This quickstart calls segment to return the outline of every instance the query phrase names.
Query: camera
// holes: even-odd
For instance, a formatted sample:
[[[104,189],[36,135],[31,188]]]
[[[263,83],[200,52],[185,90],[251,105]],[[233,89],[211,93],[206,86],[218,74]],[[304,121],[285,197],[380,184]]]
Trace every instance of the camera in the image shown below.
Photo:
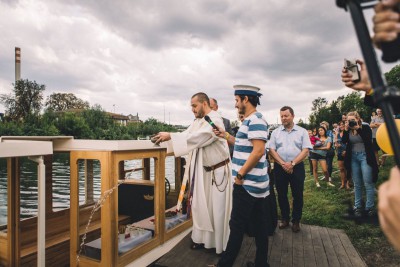
[[[348,122],[350,128],[353,128],[358,124],[356,120],[350,120],[349,123]]]
[[[346,70],[351,72],[352,76],[352,82],[355,83],[359,82],[360,80],[360,73],[358,67],[358,66],[355,60],[352,61],[347,59],[344,59],[344,67]]]

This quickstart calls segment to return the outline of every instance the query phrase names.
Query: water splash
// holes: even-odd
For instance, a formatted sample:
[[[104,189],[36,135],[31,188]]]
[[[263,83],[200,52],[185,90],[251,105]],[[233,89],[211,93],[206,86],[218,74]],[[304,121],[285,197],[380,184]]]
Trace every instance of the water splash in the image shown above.
[[[89,219],[85,229],[84,234],[82,237],[82,240],[80,245],[80,249],[77,256],[77,266],[79,266],[79,261],[80,255],[83,249],[83,245],[84,246],[87,234],[92,219],[95,212],[99,210],[107,199],[113,192],[114,190],[118,188],[118,186],[124,183],[126,181],[124,180],[118,180],[118,182],[113,188],[106,190],[103,194],[95,204],[93,208],[89,217]]]

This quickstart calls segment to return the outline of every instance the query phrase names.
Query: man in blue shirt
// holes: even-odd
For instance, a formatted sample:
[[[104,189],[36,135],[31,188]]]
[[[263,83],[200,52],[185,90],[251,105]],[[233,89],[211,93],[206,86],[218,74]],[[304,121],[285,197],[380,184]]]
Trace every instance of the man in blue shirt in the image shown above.
[[[249,262],[247,266],[265,267],[269,265],[267,261],[268,243],[268,201],[270,200],[268,168],[265,151],[265,146],[268,135],[268,126],[266,120],[256,109],[261,95],[257,87],[241,85],[234,86],[235,94],[236,107],[239,113],[244,115],[244,120],[235,137],[222,131],[214,131],[218,136],[223,137],[231,144],[235,143],[232,162],[232,174],[235,178],[233,193],[233,203],[230,222],[230,234],[226,250],[219,261],[217,266],[222,267],[232,267],[241,247],[243,236],[250,221],[254,227],[254,231],[257,250],[255,262]]]
[[[280,205],[282,219],[279,228],[282,229],[289,227],[290,212],[290,208],[287,195],[288,191],[288,185],[290,184],[292,192],[293,201],[292,222],[292,231],[296,233],[300,231],[300,222],[302,214],[303,202],[303,192],[304,188],[305,172],[303,160],[308,156],[309,151],[312,147],[307,130],[294,124],[294,112],[291,107],[285,106],[280,109],[280,114],[282,125],[273,131],[269,143],[269,147],[271,155],[275,160],[275,185],[277,190],[279,207]]]

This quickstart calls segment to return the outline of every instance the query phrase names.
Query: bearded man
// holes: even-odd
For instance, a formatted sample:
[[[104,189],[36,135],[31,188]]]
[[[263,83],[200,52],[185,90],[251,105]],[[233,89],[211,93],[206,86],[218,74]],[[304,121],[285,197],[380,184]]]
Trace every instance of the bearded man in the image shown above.
[[[240,250],[244,235],[248,227],[250,231],[254,233],[256,245],[256,254],[254,262],[248,262],[246,266],[265,267],[269,266],[267,258],[268,248],[268,216],[271,214],[270,209],[270,191],[268,170],[268,166],[266,158],[265,147],[268,135],[268,125],[264,117],[256,108],[260,103],[259,99],[261,95],[258,87],[246,85],[234,85],[235,107],[240,115],[243,115],[244,119],[235,137],[227,133],[220,129],[213,131],[220,137],[224,136],[230,144],[234,144],[234,149],[232,163],[234,180],[233,191],[233,204],[230,222],[230,235],[226,250],[220,259],[217,265],[210,265],[208,266],[227,267],[232,267]]]
[[[191,108],[196,120],[182,133],[159,132],[155,137],[157,139],[156,143],[167,141],[167,152],[173,152],[176,157],[188,155],[187,167],[190,181],[189,200],[193,219],[192,238],[191,248],[196,249],[204,247],[208,249],[215,248],[218,255],[225,249],[229,235],[229,218],[231,210],[232,190],[231,168],[229,150],[226,140],[218,137],[214,134],[211,125],[203,118],[207,115],[218,128],[224,129],[222,117],[215,111],[211,110],[209,97],[204,93],[200,92],[192,96],[191,101]]]

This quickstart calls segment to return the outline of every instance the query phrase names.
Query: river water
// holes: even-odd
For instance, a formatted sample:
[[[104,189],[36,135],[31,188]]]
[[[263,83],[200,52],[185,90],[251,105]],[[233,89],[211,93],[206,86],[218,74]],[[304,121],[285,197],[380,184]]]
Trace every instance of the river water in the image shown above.
[[[20,165],[21,172],[20,176],[21,184],[20,186],[21,218],[28,218],[37,215],[37,202],[38,198],[37,189],[37,164],[25,158],[21,158]],[[63,153],[61,154],[54,154],[53,159],[53,210],[56,211],[69,208],[70,202],[70,171],[69,154]],[[0,159],[0,225],[7,224],[7,164],[6,159]],[[172,190],[175,186],[175,176],[174,157],[167,157],[165,175],[171,185]],[[94,161],[94,199],[97,200],[100,195],[100,165],[98,161]],[[141,167],[141,160],[133,160],[129,161],[125,161],[125,169],[129,169]],[[79,164],[80,188],[84,188],[84,168],[83,164]],[[127,177],[130,179],[142,179],[142,171],[133,172]],[[150,159],[150,179],[154,181],[154,160]],[[84,191],[80,190],[80,203],[83,204],[85,200]]]

